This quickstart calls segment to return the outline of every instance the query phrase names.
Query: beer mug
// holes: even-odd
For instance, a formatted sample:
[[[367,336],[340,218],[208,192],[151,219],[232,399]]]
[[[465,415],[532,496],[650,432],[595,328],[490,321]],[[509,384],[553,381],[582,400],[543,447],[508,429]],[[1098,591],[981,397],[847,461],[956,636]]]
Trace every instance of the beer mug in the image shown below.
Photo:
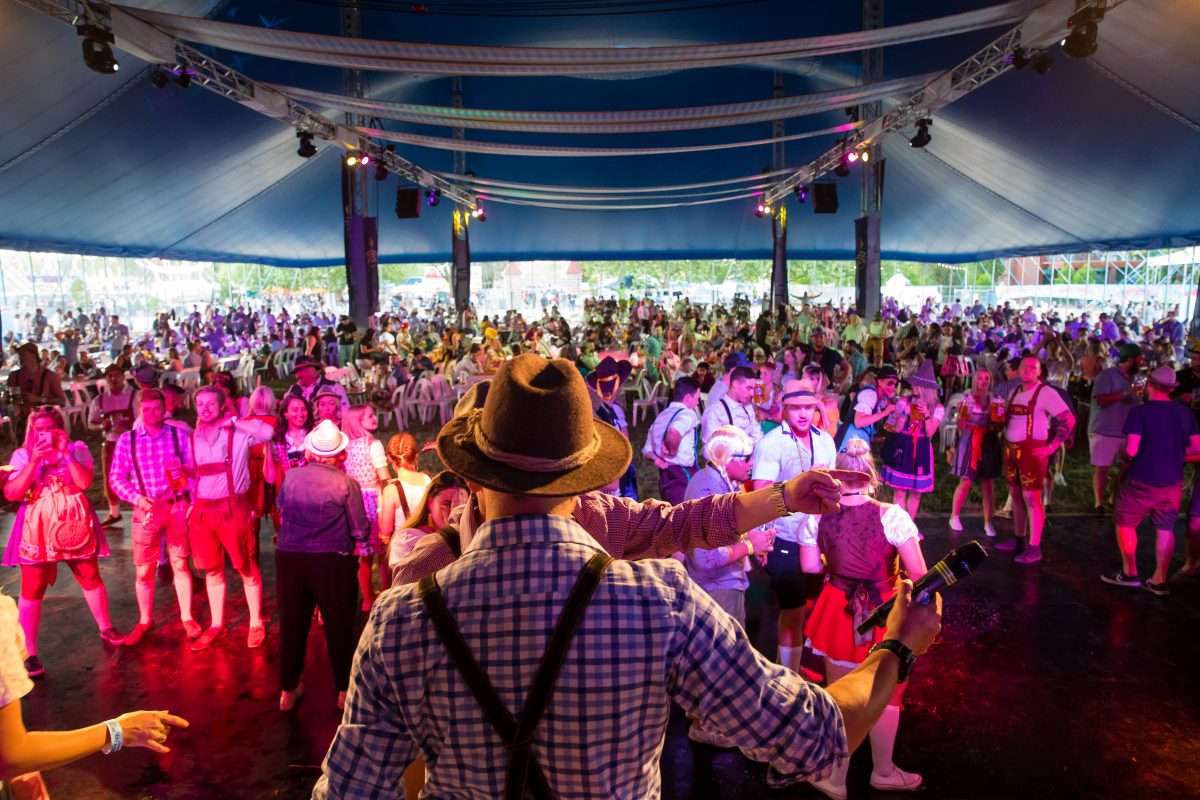
[[[169,486],[173,492],[179,493],[187,490],[188,486],[187,479],[181,464],[176,458],[168,463],[165,468],[167,481]]]
[[[1005,406],[1006,404],[1004,399],[1000,397],[993,397],[991,401],[990,410],[990,417],[992,422],[997,423],[1003,422],[1006,410]]]
[[[917,406],[916,402],[909,405],[908,416],[909,420],[913,422],[925,422],[925,411]]]

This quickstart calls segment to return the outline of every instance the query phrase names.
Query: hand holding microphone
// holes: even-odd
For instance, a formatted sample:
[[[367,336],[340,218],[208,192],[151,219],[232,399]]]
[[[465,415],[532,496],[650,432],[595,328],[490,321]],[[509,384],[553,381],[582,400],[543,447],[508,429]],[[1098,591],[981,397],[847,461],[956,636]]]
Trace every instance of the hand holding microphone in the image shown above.
[[[887,619],[888,638],[897,640],[911,650],[913,655],[920,656],[927,651],[941,630],[941,618],[942,600],[940,594],[932,594],[930,602],[914,602],[914,583],[905,579],[897,579],[897,592],[893,600]]]
[[[949,586],[970,575],[987,557],[987,553],[977,541],[972,541],[953,550],[941,561],[936,564],[914,584],[908,594],[919,604],[935,596],[936,592],[944,587]],[[859,634],[864,634],[872,628],[883,625],[886,618],[890,632],[892,623],[891,613],[900,598],[899,593],[896,597],[878,606],[857,628]]]

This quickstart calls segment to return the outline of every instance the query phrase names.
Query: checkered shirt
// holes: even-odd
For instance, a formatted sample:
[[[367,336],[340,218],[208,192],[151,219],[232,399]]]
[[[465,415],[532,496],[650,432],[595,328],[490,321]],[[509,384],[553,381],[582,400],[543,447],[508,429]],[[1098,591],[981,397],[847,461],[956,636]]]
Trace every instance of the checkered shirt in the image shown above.
[[[112,465],[108,478],[110,486],[120,499],[135,506],[143,491],[134,467],[130,450],[130,437],[137,435],[136,449],[138,462],[138,469],[145,484],[145,495],[154,500],[172,494],[166,475],[166,465],[177,458],[182,465],[190,462],[190,429],[169,424],[163,426],[157,437],[151,437],[145,428],[139,425],[132,430],[121,434],[115,446]]]
[[[733,544],[741,539],[736,527],[736,493],[709,496],[675,505],[652,499],[640,502],[596,491],[579,494],[572,518],[612,556],[627,559],[670,557],[674,552],[688,552],[695,548],[713,549]],[[441,536],[425,536],[420,538],[409,555],[395,565],[393,580],[400,583],[414,582],[452,563],[456,557]],[[458,529],[464,547],[469,545],[475,533],[473,518],[475,506],[473,497],[450,522]]]
[[[636,799],[660,797],[660,756],[672,701],[709,727],[737,741],[745,754],[796,780],[819,774],[848,754],[842,716],[829,694],[755,652],[741,627],[692,582],[678,563],[667,559],[641,562],[614,561],[597,589],[570,648],[550,703],[534,734],[534,752],[556,798]],[[323,765],[313,798],[395,798],[404,769],[420,754],[430,771],[423,796],[435,798],[502,797],[508,754],[440,642],[414,584],[394,587],[379,598],[358,645],[345,714]],[[445,601],[476,658],[510,711],[519,712],[557,618],[585,562],[602,547],[571,519],[531,514],[483,523],[461,559],[437,573]]]

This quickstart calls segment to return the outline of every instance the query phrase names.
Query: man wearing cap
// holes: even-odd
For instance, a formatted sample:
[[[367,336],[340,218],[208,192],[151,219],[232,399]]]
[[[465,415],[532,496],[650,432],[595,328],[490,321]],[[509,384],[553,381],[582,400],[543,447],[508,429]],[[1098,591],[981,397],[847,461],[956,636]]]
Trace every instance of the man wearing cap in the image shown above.
[[[691,376],[684,376],[677,380],[673,390],[672,401],[656,418],[647,434],[643,455],[654,461],[660,472],[660,498],[673,505],[683,501],[689,481],[696,472],[700,422],[696,412],[700,399],[700,384]]]
[[[770,763],[780,784],[820,775],[849,755],[881,714],[899,678],[899,658],[924,652],[940,627],[938,606],[913,604],[910,584],[902,583],[889,630],[895,643],[825,691],[757,655],[742,630],[673,560],[615,561],[570,517],[578,496],[618,479],[630,460],[629,444],[617,430],[594,419],[584,382],[572,363],[525,354],[502,366],[482,408],[451,420],[438,437],[438,453],[450,469],[479,485],[485,520],[459,561],[414,585],[395,586],[378,600],[359,643],[346,710],[313,793],[313,798],[368,798],[394,793],[407,766],[420,754],[429,766],[425,790],[430,796],[523,797],[528,786],[535,796],[573,798],[655,797],[660,792],[660,755],[672,701],[734,742],[749,756]]]
[[[754,448],[752,488],[762,489],[788,480],[815,468],[831,469],[836,465],[837,449],[832,436],[811,423],[820,401],[815,385],[807,380],[788,380],[782,396],[783,424],[766,434]],[[766,567],[780,607],[778,625],[779,647],[779,663],[798,673],[804,640],[805,580],[801,570],[798,534],[807,515],[794,513],[775,520],[776,537],[774,549],[768,554]]]
[[[701,419],[701,445],[706,444],[713,431],[724,425],[732,425],[742,430],[757,444],[763,437],[762,427],[757,418],[753,402],[755,388],[758,382],[757,376],[750,366],[738,366],[733,369],[729,376],[729,388],[725,395],[715,402],[709,401]]]
[[[1103,514],[1109,470],[1124,447],[1124,423],[1131,408],[1141,401],[1133,388],[1132,381],[1144,363],[1144,356],[1140,347],[1134,344],[1125,344],[1120,347],[1117,366],[1107,368],[1097,375],[1092,390],[1088,437],[1093,475],[1094,505],[1096,514]]]
[[[325,377],[323,366],[316,360],[308,356],[298,356],[293,368],[297,380],[285,393],[280,403],[281,408],[285,407],[288,399],[293,396],[300,397],[313,406],[318,394],[327,391],[334,393],[339,397],[342,413],[349,409],[350,404],[348,396],[341,385]]]
[[[17,439],[25,435],[25,421],[36,407],[44,405],[58,406],[67,405],[67,396],[63,393],[62,382],[55,371],[43,366],[37,345],[32,342],[27,342],[17,348],[17,356],[20,366],[8,374],[8,393],[13,399],[13,405],[16,411]]]
[[[342,470],[348,438],[329,420],[318,423],[304,440],[306,467],[286,470],[277,499],[281,520],[275,554],[278,615],[280,619],[280,709],[289,712],[303,692],[300,682],[314,607],[320,610],[340,707],[347,691],[354,648],[354,622],[358,602],[356,554],[365,553],[370,531],[360,486]]]
[[[1168,365],[1152,371],[1147,384],[1148,402],[1130,410],[1125,421],[1126,436],[1124,458],[1128,465],[1123,470],[1114,511],[1117,541],[1122,561],[1121,571],[1100,575],[1103,582],[1124,587],[1142,587],[1159,596],[1167,595],[1167,573],[1175,547],[1174,527],[1182,498],[1185,459],[1189,456],[1200,456],[1200,428],[1192,411],[1168,399],[1176,384],[1174,372]],[[1156,532],[1156,568],[1152,577],[1143,582],[1139,580],[1136,558],[1137,526],[1149,515]]]
[[[111,485],[109,478],[117,441],[121,435],[132,428],[135,418],[135,408],[136,390],[128,385],[123,371],[116,364],[111,364],[103,371],[107,389],[90,402],[87,422],[90,429],[103,431],[103,440],[101,455],[104,479],[104,492],[109,508],[109,516],[101,522],[103,526],[113,525],[121,520],[120,497]]]
[[[204,386],[194,396],[197,425],[189,440],[190,465],[193,476],[192,507],[188,515],[189,544],[195,566],[204,572],[211,616],[210,625],[190,646],[193,651],[205,649],[224,634],[225,586],[224,566],[226,553],[242,579],[249,612],[248,648],[259,647],[266,638],[261,618],[262,600],[262,582],[255,555],[257,546],[247,494],[250,487],[249,458],[251,445],[267,442],[273,434],[272,426],[252,418],[240,420],[223,416],[225,394],[216,386]]]

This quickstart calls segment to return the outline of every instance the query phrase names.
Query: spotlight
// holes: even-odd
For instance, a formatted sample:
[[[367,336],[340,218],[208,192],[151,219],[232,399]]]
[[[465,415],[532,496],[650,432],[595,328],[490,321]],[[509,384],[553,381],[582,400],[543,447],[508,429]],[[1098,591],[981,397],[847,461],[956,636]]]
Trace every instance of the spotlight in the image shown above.
[[[307,159],[312,157],[317,154],[318,150],[313,143],[313,134],[300,131],[296,132],[297,137],[300,141],[297,152],[300,157]]]
[[[859,155],[857,151],[852,151],[845,154],[844,158],[847,163],[852,164],[859,160]]]
[[[1029,64],[1030,60],[1026,52],[1023,48],[1016,48],[1013,52],[1011,59],[1011,62],[1014,69],[1018,71],[1024,70]]]
[[[435,187],[427,190],[426,195],[428,206],[435,207],[440,203],[440,191]]]
[[[344,159],[347,166],[354,167],[361,164],[365,165],[367,162],[367,157],[361,154],[357,151],[349,151]]]
[[[93,25],[84,24],[77,27],[77,34],[84,37],[82,44],[82,53],[84,62],[89,68],[98,73],[107,75],[117,73],[119,65],[114,56],[111,46],[115,39],[111,32]]]
[[[932,124],[932,120],[927,118],[922,118],[917,120],[916,124],[917,132],[909,141],[911,147],[920,149],[925,147],[931,142],[931,136],[928,130],[929,126]]]
[[[801,205],[807,203],[808,195],[808,189],[804,184],[799,184],[795,187],[794,191],[796,198]]]
[[[840,177],[844,177],[849,175],[850,171],[848,166],[844,159],[842,159],[833,170],[834,174]]]
[[[168,82],[167,76],[159,68],[152,68],[152,69],[149,75],[149,80],[154,87],[160,89],[164,88]]]
[[[1098,22],[1102,19],[1103,11],[1095,8],[1087,8],[1068,19],[1068,25],[1071,29],[1070,33],[1061,43],[1062,51],[1069,57],[1082,59],[1087,58],[1094,54],[1097,49]]]
[[[1053,63],[1050,57],[1043,53],[1034,58],[1032,63],[1034,71],[1038,74],[1044,75],[1050,71]]]
[[[186,67],[180,67],[179,72],[176,78],[176,82],[179,87],[185,89],[189,88],[191,84],[191,77]]]
[[[870,160],[870,150],[865,148],[860,151],[860,159],[862,163],[868,163]]]
[[[770,205],[764,201],[759,200],[755,208],[755,215],[760,218],[771,215],[772,209]]]
[[[376,164],[375,177],[375,181],[382,182],[388,178],[389,172],[384,162],[380,162]]]
[[[368,153],[363,153],[359,158],[358,162],[360,166],[365,167],[369,166],[373,162],[371,158]]]
[[[471,213],[474,218],[480,222],[486,222],[486,210],[481,206],[477,205],[472,208]]]

